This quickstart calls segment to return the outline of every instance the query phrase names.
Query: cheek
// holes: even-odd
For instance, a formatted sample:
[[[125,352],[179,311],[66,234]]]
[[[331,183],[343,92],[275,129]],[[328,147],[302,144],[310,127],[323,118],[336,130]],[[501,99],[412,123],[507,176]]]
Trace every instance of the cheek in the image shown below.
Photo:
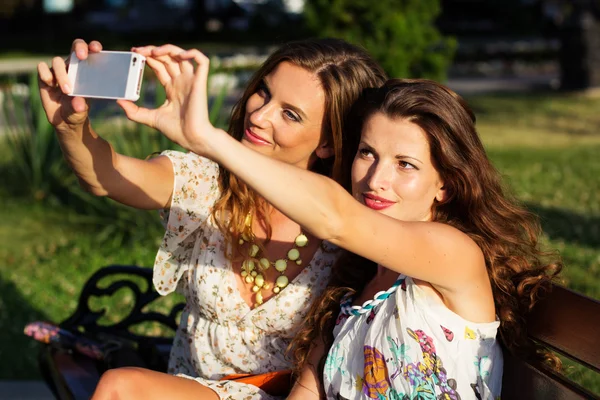
[[[281,119],[273,120],[274,138],[280,147],[290,149],[296,149],[304,151],[314,151],[318,147],[320,139],[320,129],[309,128],[303,127],[296,123],[290,123]]]
[[[355,160],[352,165],[351,172],[351,187],[353,197],[358,199],[361,197],[362,187],[366,179],[367,169],[359,162]]]

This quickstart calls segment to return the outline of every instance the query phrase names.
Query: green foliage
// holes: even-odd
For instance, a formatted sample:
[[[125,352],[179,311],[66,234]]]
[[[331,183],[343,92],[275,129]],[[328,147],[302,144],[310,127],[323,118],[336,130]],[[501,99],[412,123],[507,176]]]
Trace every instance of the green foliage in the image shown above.
[[[39,96],[36,75],[30,77],[28,97],[10,95],[5,103],[5,115],[14,116],[7,142],[11,156],[10,165],[2,167],[11,184],[9,190],[13,195],[22,196],[46,203],[65,205],[78,213],[71,218],[81,224],[96,226],[95,240],[101,243],[111,242],[119,245],[128,241],[138,241],[157,237],[162,230],[157,212],[137,209],[120,204],[104,197],[96,197],[85,191],[80,187],[76,178],[66,164],[52,126],[47,121]],[[159,132],[144,125],[128,122],[121,118],[110,120],[106,114],[93,116],[92,121],[100,133],[108,132],[104,137],[110,142],[118,153],[143,159],[162,150],[173,149],[182,150]],[[222,110],[226,93],[223,89],[211,102],[209,116],[214,125],[224,126]],[[165,100],[164,88],[151,80],[146,83],[155,87],[153,97],[155,106],[160,106]],[[145,103],[144,95],[138,102]]]
[[[433,24],[441,11],[439,0],[306,0],[304,16],[307,26],[312,33],[321,37],[339,37],[364,47],[379,61],[391,78],[405,78],[414,77],[435,79],[441,81],[445,80],[447,70],[451,62],[456,46],[456,41],[452,38],[443,37]]]
[[[13,163],[7,178],[12,178],[13,187],[17,190],[38,200],[46,200],[57,201],[57,195],[64,193],[65,187],[72,183],[74,179],[69,173],[63,159],[60,147],[54,136],[54,130],[47,120],[44,112],[38,92],[38,83],[35,75],[30,75],[28,91],[19,93],[19,86],[13,82],[9,83],[4,93],[4,100],[2,104],[2,111],[7,120],[6,133],[6,142],[9,148]]]

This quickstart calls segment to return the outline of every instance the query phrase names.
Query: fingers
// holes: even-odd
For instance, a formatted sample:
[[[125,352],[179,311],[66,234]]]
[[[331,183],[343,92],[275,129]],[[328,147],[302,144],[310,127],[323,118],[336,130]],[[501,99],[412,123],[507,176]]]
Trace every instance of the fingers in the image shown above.
[[[156,46],[149,45],[151,46],[134,47],[130,50],[146,57],[146,64],[153,70],[157,77],[160,83],[164,86],[171,81],[171,77],[164,63],[154,58],[152,53]]]
[[[155,46],[149,45],[151,46],[136,47],[132,47],[131,50],[132,51],[137,53],[146,57],[150,57],[152,54],[152,50],[157,47]]]
[[[132,121],[144,124],[153,128],[155,128],[154,119],[154,113],[149,109],[137,106],[136,104],[130,101],[126,100],[117,100],[117,104],[123,109],[128,119],[132,120]]]
[[[88,104],[85,98],[81,97],[73,97],[71,101],[71,106],[73,111],[78,114],[81,113],[85,113],[89,110]]]
[[[171,81],[171,77],[167,71],[165,65],[161,62],[155,59],[150,56],[146,57],[146,65],[150,67],[156,75],[160,83],[165,86]]]
[[[197,49],[191,49],[179,54],[178,58],[182,60],[194,60],[197,64],[197,68],[194,79],[197,84],[202,84],[202,87],[206,87],[208,76],[210,61],[208,57],[207,57]]]
[[[71,52],[76,52],[77,58],[81,60],[85,60],[90,52],[94,53],[102,51],[102,46],[100,42],[96,41],[93,41],[88,44],[82,39],[75,39],[72,44]]]
[[[56,81],[56,82],[61,89],[63,93],[68,94],[71,92],[71,84],[68,77],[65,61],[60,57],[54,57],[52,61],[52,67]]]
[[[178,54],[184,51],[182,48],[171,44],[167,44],[159,47],[155,47],[152,51],[152,55],[156,57],[171,54]]]
[[[177,55],[184,51],[182,48],[171,44],[167,44],[159,47],[157,47],[152,50],[152,56],[163,63],[165,67],[169,74],[173,77],[177,76],[183,72],[181,63],[176,58]],[[184,66],[185,71],[191,72],[188,66]]]
[[[49,87],[55,87],[56,85],[56,81],[54,75],[47,64],[44,62],[40,62],[42,63],[39,63],[37,68],[38,72],[38,77],[40,82]]]

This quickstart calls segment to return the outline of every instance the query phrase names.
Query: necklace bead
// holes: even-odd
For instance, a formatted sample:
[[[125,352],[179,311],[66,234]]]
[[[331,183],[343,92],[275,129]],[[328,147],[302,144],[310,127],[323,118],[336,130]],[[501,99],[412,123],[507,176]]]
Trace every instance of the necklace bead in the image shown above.
[[[294,248],[294,249],[289,250],[287,255],[289,260],[293,261],[297,260],[300,256],[300,254],[299,250]]]
[[[272,265],[280,274],[275,280],[273,288],[273,293],[278,294],[289,284],[289,279],[285,274],[288,261],[301,265],[300,253],[299,249],[308,245],[308,237],[301,232],[294,240],[293,247],[286,254],[286,258],[277,259],[275,262],[271,262],[267,257],[260,257],[261,249],[254,241],[255,237],[252,231],[252,215],[248,214],[245,221],[246,229],[240,236],[239,243],[242,244],[248,241],[248,258],[243,261],[241,275],[245,282],[252,285],[251,289],[254,294],[257,306],[264,302],[262,291],[271,289],[272,285],[266,282],[265,277],[262,273]]]
[[[307,245],[308,244],[308,240],[307,236],[301,233],[301,234],[296,237],[295,242],[296,246],[301,247],[303,247]]]
[[[275,262],[275,269],[280,272],[283,273],[287,268],[287,261],[284,259],[280,259]]]
[[[259,262],[261,268],[264,270],[268,269],[270,267],[270,263],[268,259],[266,258],[261,258]]]

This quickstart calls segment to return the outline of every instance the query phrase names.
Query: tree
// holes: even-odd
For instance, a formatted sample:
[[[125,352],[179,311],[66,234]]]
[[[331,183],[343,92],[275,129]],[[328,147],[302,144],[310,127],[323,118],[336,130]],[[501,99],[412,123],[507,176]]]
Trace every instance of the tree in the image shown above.
[[[561,88],[565,90],[581,90],[600,86],[600,0],[572,0],[558,2],[562,5],[560,18],[559,31],[561,46],[560,54],[561,78]]]
[[[363,46],[379,61],[390,77],[400,78],[417,77],[425,77],[442,81],[446,79],[446,74],[456,47],[456,42],[454,38],[443,37],[435,26],[435,21],[441,11],[439,0],[306,0],[304,15],[306,26],[312,34],[322,37],[336,37],[345,39],[352,43]]]

